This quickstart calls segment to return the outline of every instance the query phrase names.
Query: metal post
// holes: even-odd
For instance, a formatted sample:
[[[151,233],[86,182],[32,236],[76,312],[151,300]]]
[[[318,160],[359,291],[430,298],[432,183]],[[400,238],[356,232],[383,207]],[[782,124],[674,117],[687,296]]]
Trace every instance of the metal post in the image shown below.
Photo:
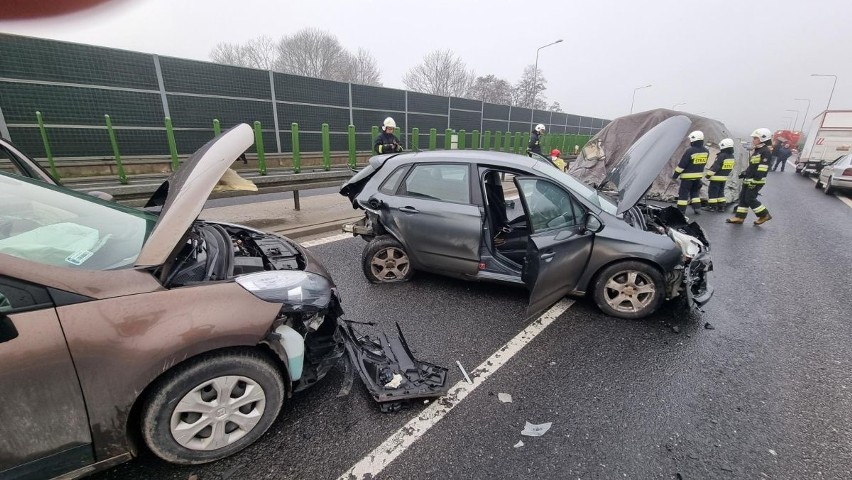
[[[480,134],[479,130],[473,130],[472,134],[471,147],[474,149],[480,149],[481,147],[480,138]]]
[[[167,96],[166,92],[161,68],[158,55],[154,54],[153,58],[158,84],[159,91],[161,99],[161,102],[165,118],[166,117],[170,117],[170,113]]]
[[[301,159],[300,155],[299,134],[299,128],[298,123],[294,122],[291,125],[292,156],[293,166],[294,173],[301,173]]]
[[[807,103],[806,111],[805,112],[802,123],[802,126],[800,130],[802,132],[804,132],[804,128],[808,113],[811,101],[810,103],[810,99],[796,98],[793,100],[800,101],[806,101]]]
[[[127,184],[128,182],[123,166],[115,134],[109,114],[105,114],[105,119],[108,132],[112,146],[116,163],[117,163],[118,173],[120,183]]]
[[[0,106],[0,136],[1,136],[11,141],[11,136],[2,110],[2,106]]]
[[[176,171],[179,167],[179,161],[174,134],[172,122],[170,117],[165,117],[165,125],[168,145],[171,157],[172,171]]]
[[[435,128],[431,128],[430,131],[429,146],[429,150],[436,150],[437,144],[437,131]]]
[[[452,129],[448,128],[445,130],[444,149],[446,150],[450,150],[451,148],[452,134]]]
[[[270,87],[272,104],[273,116],[274,128],[275,132],[276,148],[277,153],[282,153],[280,137],[280,131],[278,114],[277,109],[277,102],[274,81],[274,73],[270,69],[269,74]]]
[[[357,165],[356,140],[355,126],[350,124],[348,127],[348,138],[349,160],[349,168],[355,169]],[[350,85],[350,99],[351,97],[351,83]]]
[[[330,139],[329,126],[327,123],[323,123],[321,127],[322,137],[323,167],[326,171],[330,170]]]
[[[377,126],[372,126],[371,129],[371,144],[375,141],[379,134],[379,130]]]
[[[411,150],[416,151],[420,150],[419,149],[419,128],[415,127],[413,127],[411,135],[412,135],[411,140]]]
[[[503,133],[499,130],[495,132],[495,136],[494,149],[496,151],[501,151],[502,134]]]
[[[504,139],[505,139],[504,150],[506,152],[511,152],[512,150],[512,142],[513,138],[512,133],[511,131],[506,131]]]
[[[530,132],[524,132],[522,139],[523,143],[522,145],[526,146],[528,149],[529,143]],[[526,150],[524,150],[524,153],[526,153]]]
[[[348,82],[348,95],[349,117],[349,126],[354,125],[353,114],[353,104],[352,97],[353,99],[352,90],[352,84]]]
[[[491,146],[491,132],[492,131],[489,130],[485,131],[483,137],[482,148],[485,150],[490,150]]]
[[[530,130],[532,130],[535,107],[535,103],[537,91],[537,67],[539,55],[540,50],[549,46],[559,43],[563,41],[563,38],[556,41],[538,48],[536,53],[536,57],[534,69],[533,88],[532,104],[530,106],[531,110],[530,123]]]
[[[56,169],[55,164],[50,147],[48,139],[44,125],[42,116],[40,111],[36,111],[36,115],[39,128],[49,165],[50,169],[51,175],[56,181],[60,181],[60,177]]]
[[[296,211],[300,211],[300,203],[299,190],[293,190],[294,207]]]
[[[457,148],[460,150],[464,150],[466,145],[465,144],[465,140],[466,132],[464,129],[460,129],[459,131],[458,129],[458,139]]]
[[[220,122],[219,120],[214,118],[213,121],[213,127],[214,135],[218,137],[221,133],[221,129]]]
[[[262,133],[261,121],[255,121],[253,125],[254,127],[255,143],[258,161],[260,175],[267,175],[267,167],[265,159],[265,154]]]
[[[405,140],[404,138],[405,145],[406,150],[409,148],[409,144],[407,131],[409,130],[408,115],[408,91],[406,90],[404,95],[405,105],[405,115],[404,119],[405,125]]]
[[[513,151],[517,154],[521,153],[521,146],[522,136],[521,132],[516,132],[515,135],[515,143]]]

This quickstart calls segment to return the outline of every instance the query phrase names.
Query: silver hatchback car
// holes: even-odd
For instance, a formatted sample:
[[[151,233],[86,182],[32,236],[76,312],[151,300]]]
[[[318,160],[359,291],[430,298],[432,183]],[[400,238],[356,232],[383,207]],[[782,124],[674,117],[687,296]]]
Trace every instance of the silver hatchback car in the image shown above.
[[[647,204],[639,201],[682,140],[691,123],[685,116],[669,118],[637,140],[604,183],[612,182],[619,189],[617,203],[540,158],[486,151],[435,151],[376,156],[340,189],[356,207],[365,210],[364,219],[343,229],[368,240],[362,255],[362,270],[369,281],[376,283],[407,281],[417,269],[472,280],[492,281],[525,286],[530,290],[529,314],[542,310],[567,294],[591,296],[603,312],[621,318],[639,318],[652,314],[665,300],[685,295],[691,305],[704,305],[714,293],[707,276],[712,269],[708,238],[696,222],[690,223],[676,208]]]

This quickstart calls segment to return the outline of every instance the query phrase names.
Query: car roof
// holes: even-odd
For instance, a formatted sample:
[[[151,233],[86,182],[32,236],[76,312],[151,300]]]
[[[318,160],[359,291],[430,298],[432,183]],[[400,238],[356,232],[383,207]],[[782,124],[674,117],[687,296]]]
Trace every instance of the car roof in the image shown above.
[[[393,168],[400,165],[414,163],[444,162],[449,161],[471,163],[486,163],[493,166],[511,168],[531,168],[540,161],[524,155],[504,152],[477,150],[436,150],[429,151],[408,152],[394,155],[385,159],[381,163]]]

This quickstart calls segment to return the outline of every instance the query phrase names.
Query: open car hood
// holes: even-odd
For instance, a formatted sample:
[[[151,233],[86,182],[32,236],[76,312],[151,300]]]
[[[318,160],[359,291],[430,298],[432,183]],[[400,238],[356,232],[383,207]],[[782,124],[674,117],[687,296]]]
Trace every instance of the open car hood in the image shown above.
[[[618,204],[617,213],[620,214],[636,205],[663,169],[668,163],[676,149],[682,144],[692,122],[687,116],[679,115],[664,120],[648,131],[631,146],[601,183],[601,187],[611,181],[618,189]]]
[[[251,127],[245,124],[240,124],[230,129],[210,141],[198,150],[175,172],[164,182],[152,196],[146,207],[162,206],[159,217],[135,262],[137,267],[148,267],[162,265],[180,242],[192,224],[198,217],[204,205],[214,188],[236,158],[253,144],[254,136]]]

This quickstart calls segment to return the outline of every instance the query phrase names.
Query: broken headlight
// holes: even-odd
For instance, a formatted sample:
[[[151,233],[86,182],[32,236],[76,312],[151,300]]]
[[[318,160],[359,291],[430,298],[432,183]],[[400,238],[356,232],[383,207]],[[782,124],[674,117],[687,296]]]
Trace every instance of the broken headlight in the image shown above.
[[[237,277],[236,282],[257,297],[265,301],[284,304],[284,311],[301,311],[314,308],[319,309],[324,308],[330,303],[332,292],[332,284],[324,277],[310,272],[281,270],[254,273]]]
[[[668,228],[667,233],[670,238],[681,248],[683,256],[688,259],[692,259],[701,252],[704,248],[703,244],[695,237],[682,233],[672,228]]]

